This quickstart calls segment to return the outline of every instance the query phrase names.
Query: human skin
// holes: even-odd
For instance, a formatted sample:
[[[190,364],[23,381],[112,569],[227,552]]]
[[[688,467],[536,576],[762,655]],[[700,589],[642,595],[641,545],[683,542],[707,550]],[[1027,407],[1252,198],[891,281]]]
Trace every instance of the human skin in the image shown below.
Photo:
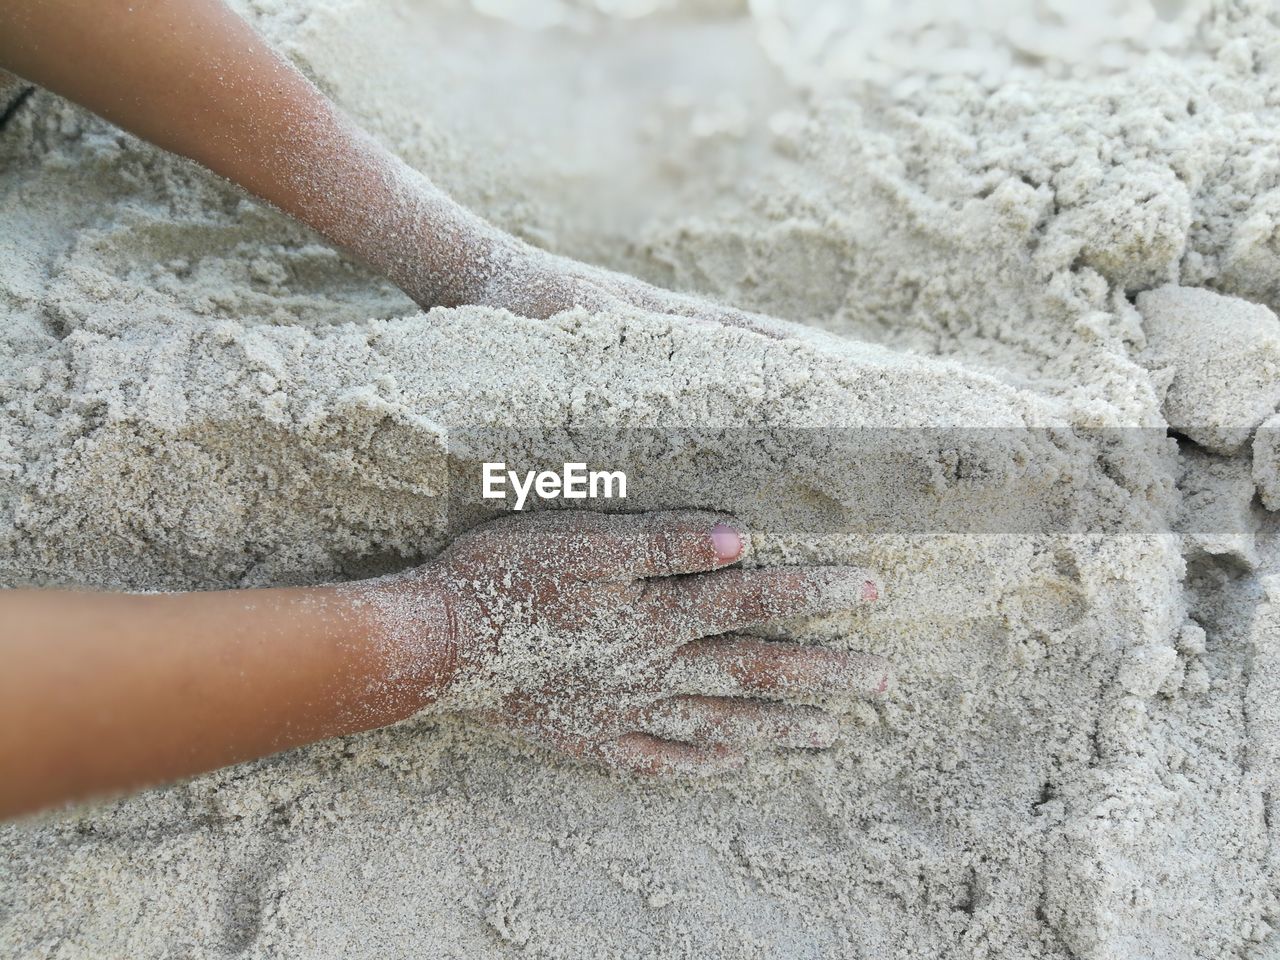
[[[706,773],[739,763],[751,742],[819,748],[836,734],[831,716],[785,698],[853,691],[877,693],[887,682],[882,662],[731,635],[768,620],[864,601],[877,589],[856,570],[715,571],[739,557],[738,535],[699,516],[669,515],[655,519],[589,518],[510,522],[469,534],[436,562],[391,580],[307,589],[139,595],[30,591],[0,593],[0,816],[189,775],[322,739],[393,723],[433,704],[461,712],[563,753],[622,770],[653,774]],[[627,305],[781,335],[785,326],[533,249],[465,210],[363,132],[220,0],[8,0],[0,5],[0,66],[69,98],[159,146],[192,159],[293,216],[378,269],[425,307],[475,302],[542,319],[574,306],[605,310]]]
[[[199,163],[287,213],[382,272],[424,307],[476,304],[505,308],[528,317],[545,318],[576,306],[600,311],[625,306],[749,328],[771,336],[786,336],[786,324],[661,289],[635,279],[541,251],[512,237],[465,209],[375,141],[220,0],[7,0],[0,4],[0,67],[71,99],[138,136]]]
[[[746,546],[737,526],[699,512],[611,515],[560,512],[505,518],[471,530],[431,563],[394,577],[321,587],[149,595],[27,590],[0,591],[0,817],[171,780],[335,736],[392,724],[429,707],[460,713],[554,752],[627,773],[702,776],[738,766],[753,747],[823,748],[831,744],[839,731],[834,715],[803,700],[884,694],[890,675],[882,658],[744,635],[767,622],[825,613],[872,602],[881,592],[873,579],[852,567],[734,569]]]

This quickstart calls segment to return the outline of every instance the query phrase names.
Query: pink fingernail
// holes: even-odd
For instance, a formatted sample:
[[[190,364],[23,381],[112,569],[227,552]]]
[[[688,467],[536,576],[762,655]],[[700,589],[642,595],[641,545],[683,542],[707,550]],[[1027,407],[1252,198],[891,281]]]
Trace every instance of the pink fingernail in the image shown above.
[[[864,601],[876,601],[879,597],[879,589],[877,585],[874,581],[866,580],[862,587],[861,596]]]
[[[833,746],[839,733],[839,723],[834,717],[824,716],[818,723],[815,729],[811,731],[809,739],[809,746],[814,748],[825,749]]]
[[[743,542],[739,533],[730,526],[720,523],[711,529],[711,538],[720,561],[728,562],[737,559],[743,551]]]

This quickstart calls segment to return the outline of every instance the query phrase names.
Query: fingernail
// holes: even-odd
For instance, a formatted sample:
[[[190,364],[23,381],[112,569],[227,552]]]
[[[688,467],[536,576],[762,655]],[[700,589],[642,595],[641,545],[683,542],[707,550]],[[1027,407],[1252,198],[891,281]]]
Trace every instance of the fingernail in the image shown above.
[[[840,686],[851,693],[865,698],[874,699],[884,698],[894,681],[893,665],[878,657],[856,655],[851,657],[847,665],[841,673],[839,680]]]
[[[839,722],[834,716],[824,715],[819,720],[815,721],[809,734],[809,741],[807,745],[812,748],[821,749],[829,748],[834,744],[839,733]]]
[[[877,676],[873,675],[874,679],[874,685],[869,686],[871,698],[882,698],[886,696],[894,680],[894,673],[891,666],[885,665],[880,670]]]
[[[738,532],[726,524],[720,523],[714,526],[711,531],[711,538],[719,559],[725,562],[735,560],[741,555],[743,548],[742,538]]]
[[[878,583],[864,570],[840,567],[819,569],[814,575],[816,590],[814,599],[824,612],[833,612],[843,609],[851,609],[878,599],[881,593]]]

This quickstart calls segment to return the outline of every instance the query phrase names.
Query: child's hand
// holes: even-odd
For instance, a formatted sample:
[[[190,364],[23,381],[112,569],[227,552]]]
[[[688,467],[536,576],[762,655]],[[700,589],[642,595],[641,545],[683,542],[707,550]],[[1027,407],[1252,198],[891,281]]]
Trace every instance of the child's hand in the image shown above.
[[[744,748],[756,743],[787,747],[829,747],[837,733],[836,719],[820,708],[781,702],[785,696],[851,692],[865,697],[883,693],[889,679],[885,662],[879,658],[731,634],[780,618],[833,611],[875,600],[879,588],[864,572],[846,568],[721,569],[740,558],[745,546],[735,529],[702,512],[617,515],[553,512],[493,521],[462,537],[437,562],[386,588],[447,598],[456,671],[442,702],[553,749],[620,769],[651,774],[703,774],[741,765]]]
[[[745,328],[774,337],[794,336],[796,326],[651,286],[642,281],[536,250],[467,211],[344,116],[331,101],[221,0],[137,5],[127,17],[101,17],[91,0],[6,0],[0,4],[0,65],[99,113],[137,135],[194,160],[281,209],[385,274],[424,308],[478,303],[540,320],[577,306],[596,311],[628,307]],[[68,31],[65,24],[93,18],[92,27]]]
[[[537,250],[506,236],[496,247],[513,252],[493,255],[494,272],[483,291],[460,300],[506,309],[516,314],[536,319],[545,319],[574,307],[602,311],[629,306],[652,312],[745,329],[778,339],[794,336],[796,327],[782,321],[718,304],[708,299],[672,292],[629,276]]]

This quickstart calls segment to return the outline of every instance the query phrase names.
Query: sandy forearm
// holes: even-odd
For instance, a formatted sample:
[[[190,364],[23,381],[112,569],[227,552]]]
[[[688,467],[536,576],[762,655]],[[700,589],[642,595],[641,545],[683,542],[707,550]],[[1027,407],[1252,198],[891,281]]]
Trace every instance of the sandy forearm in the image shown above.
[[[354,589],[270,590],[146,596],[32,591],[0,592],[0,817],[49,804],[169,780],[326,738],[396,722],[428,704],[447,676],[447,664],[430,656],[446,646],[423,641],[410,661],[382,635]]]
[[[543,319],[576,306],[594,311],[633,308],[742,327],[773,337],[791,335],[775,321],[655,288],[636,280],[539,251],[468,211],[364,132],[221,0],[10,0],[0,5],[0,66],[80,103],[139,136],[195,160],[298,219],[384,274],[423,307],[481,304],[505,308],[523,316]]]
[[[221,0],[13,0],[0,6],[0,65],[77,102],[139,136],[200,163],[292,215],[386,274],[422,304],[452,304],[474,301],[509,254],[511,240],[456,203],[363,132]]]

